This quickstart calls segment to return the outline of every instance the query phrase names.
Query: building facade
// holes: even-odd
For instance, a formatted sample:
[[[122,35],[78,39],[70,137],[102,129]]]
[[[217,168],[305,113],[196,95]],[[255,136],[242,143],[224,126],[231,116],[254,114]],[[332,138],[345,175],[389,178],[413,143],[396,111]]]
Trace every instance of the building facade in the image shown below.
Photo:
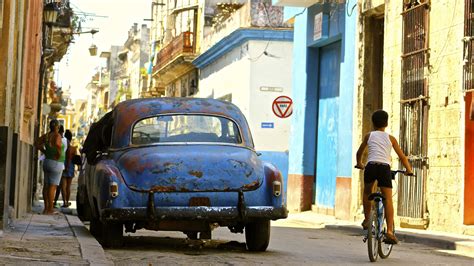
[[[285,0],[274,3],[285,6],[285,18],[294,23],[293,73],[292,93],[294,105],[290,142],[288,189],[288,206],[291,211],[300,211],[314,209],[320,212],[346,218],[350,212],[350,197],[352,178],[353,157],[352,142],[354,96],[356,59],[357,2],[353,0],[349,1],[309,1]]]
[[[33,146],[34,140],[42,130],[42,113],[51,111],[51,106],[47,103],[49,68],[64,55],[68,45],[63,38],[70,38],[70,15],[68,1],[43,1],[39,0],[25,1],[1,0],[0,5],[0,230],[7,223],[8,217],[16,218],[26,213],[31,207],[36,190],[37,154]],[[60,12],[57,26],[46,27],[43,20],[43,9],[45,5],[55,5]],[[65,34],[51,34],[60,32]]]
[[[201,16],[204,5],[204,1],[200,0],[167,0],[163,1],[152,1],[152,12],[153,16],[151,41],[154,48],[151,76],[152,80],[149,90],[149,94],[158,96],[183,97],[193,95],[194,91],[197,86],[197,71],[192,62],[196,57],[199,52],[199,43],[202,33]]]
[[[473,66],[471,16],[473,9],[471,1],[367,1],[361,1],[359,25],[359,80],[357,89],[356,114],[358,121],[354,131],[355,139],[359,139],[370,130],[370,114],[374,109],[383,108],[390,114],[389,130],[395,136],[414,167],[415,177],[402,177],[398,179],[396,190],[395,207],[398,218],[397,223],[404,227],[425,228],[436,230],[463,233],[473,233],[474,213],[473,129],[474,123],[470,114],[472,110],[472,72]],[[351,194],[360,201],[357,190]],[[393,159],[393,166],[397,167],[399,162]],[[353,182],[354,187],[361,186]],[[360,174],[355,171],[355,176]]]

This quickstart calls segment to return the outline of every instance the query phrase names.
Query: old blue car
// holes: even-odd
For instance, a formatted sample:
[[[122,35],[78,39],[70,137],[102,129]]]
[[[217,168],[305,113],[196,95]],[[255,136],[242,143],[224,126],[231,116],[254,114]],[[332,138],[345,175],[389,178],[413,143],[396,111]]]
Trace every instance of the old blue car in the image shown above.
[[[140,229],[182,231],[191,239],[211,239],[211,230],[217,226],[225,226],[235,233],[245,233],[247,249],[253,251],[265,251],[270,240],[270,221],[287,217],[287,212],[281,174],[272,164],[262,161],[255,150],[249,127],[243,114],[233,103],[213,99],[181,98],[131,99],[120,103],[100,121],[92,126],[83,149],[87,156],[87,162],[80,183],[78,202],[79,214],[90,213],[90,231],[105,246],[122,245],[123,231],[132,233]]]

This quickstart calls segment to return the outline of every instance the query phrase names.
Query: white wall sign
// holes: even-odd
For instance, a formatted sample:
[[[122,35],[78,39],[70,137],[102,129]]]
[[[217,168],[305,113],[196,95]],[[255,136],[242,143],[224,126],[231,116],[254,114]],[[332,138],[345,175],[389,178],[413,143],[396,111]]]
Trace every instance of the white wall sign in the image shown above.
[[[314,18],[314,24],[313,39],[314,41],[320,39],[322,36],[322,32],[323,16],[323,12],[316,14]]]
[[[260,89],[260,91],[275,92],[283,92],[283,88],[281,87],[275,87],[261,86]]]

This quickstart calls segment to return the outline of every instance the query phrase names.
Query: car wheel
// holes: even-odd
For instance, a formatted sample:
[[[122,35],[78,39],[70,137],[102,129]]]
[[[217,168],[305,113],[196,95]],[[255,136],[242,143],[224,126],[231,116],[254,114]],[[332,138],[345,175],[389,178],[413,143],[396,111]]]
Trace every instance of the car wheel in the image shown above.
[[[88,199],[87,191],[83,189],[81,189],[82,193],[78,191],[76,199],[77,207],[77,212],[78,216],[81,221],[90,221],[91,219],[91,208],[89,204],[87,203]]]
[[[98,219],[100,218],[96,217],[92,216],[90,220],[90,228],[89,230],[92,235],[98,240],[100,241],[100,240],[102,233],[102,222]]]
[[[112,248],[117,247],[121,247],[123,244],[123,224],[119,222],[106,222],[108,223],[103,223],[103,228],[101,240],[101,244],[105,247],[110,247]]]
[[[208,240],[212,239],[212,231],[210,230],[206,231],[201,231],[199,235],[199,237],[202,241],[204,239]]]
[[[250,251],[265,251],[269,245],[270,235],[270,220],[259,220],[246,224],[245,229],[245,234],[247,249]]]
[[[198,232],[194,231],[189,231],[185,232],[185,233],[189,239],[193,240],[197,240],[198,238]]]

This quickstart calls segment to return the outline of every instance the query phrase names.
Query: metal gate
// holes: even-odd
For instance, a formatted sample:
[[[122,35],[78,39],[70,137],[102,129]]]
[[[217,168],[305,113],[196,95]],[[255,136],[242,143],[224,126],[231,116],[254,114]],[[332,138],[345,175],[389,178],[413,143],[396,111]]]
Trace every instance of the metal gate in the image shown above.
[[[428,161],[427,154],[428,97],[429,98],[427,77],[429,62],[429,8],[428,1],[409,1],[413,3],[406,4],[402,13],[403,21],[402,57],[401,104],[400,140],[401,146],[413,167],[415,177],[401,176],[398,191],[398,214],[401,218],[401,224],[419,227],[427,227],[427,213],[425,197]]]
[[[474,55],[473,51],[474,47],[474,26],[473,22],[474,18],[473,13],[474,0],[465,0],[465,12],[464,19],[465,17],[464,30],[464,52],[463,54],[464,58],[463,62],[464,66],[463,77],[463,90],[466,92],[470,91],[474,91],[473,80],[474,59]]]

